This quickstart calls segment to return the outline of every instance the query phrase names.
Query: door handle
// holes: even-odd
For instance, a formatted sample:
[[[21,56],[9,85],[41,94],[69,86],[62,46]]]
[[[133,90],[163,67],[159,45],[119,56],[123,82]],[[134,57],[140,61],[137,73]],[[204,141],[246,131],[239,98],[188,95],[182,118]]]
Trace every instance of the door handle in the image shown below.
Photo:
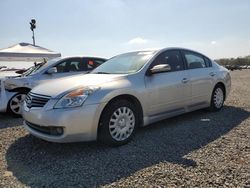
[[[214,76],[217,74],[213,72],[210,72],[209,75],[213,77]]]
[[[187,83],[189,80],[187,78],[183,78],[182,81],[182,83]]]

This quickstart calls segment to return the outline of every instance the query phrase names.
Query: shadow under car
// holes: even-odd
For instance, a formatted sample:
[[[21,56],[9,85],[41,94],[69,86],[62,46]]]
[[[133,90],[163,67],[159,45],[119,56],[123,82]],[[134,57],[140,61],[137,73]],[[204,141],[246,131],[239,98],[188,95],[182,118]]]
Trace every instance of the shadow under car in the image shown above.
[[[112,148],[101,145],[97,142],[83,143],[59,144],[46,142],[29,135],[19,139],[9,147],[6,157],[8,168],[18,180],[28,186],[35,187],[49,186],[54,187],[84,186],[89,187],[93,187],[108,184],[123,178],[125,178],[140,170],[162,162],[168,162],[181,165],[185,167],[195,167],[197,165],[195,161],[185,158],[185,155],[204,146],[226,134],[235,127],[250,116],[250,113],[241,108],[230,106],[225,106],[220,112],[212,113],[201,110],[171,118],[139,129],[133,140],[129,144],[119,147]],[[227,118],[221,117],[226,114]]]

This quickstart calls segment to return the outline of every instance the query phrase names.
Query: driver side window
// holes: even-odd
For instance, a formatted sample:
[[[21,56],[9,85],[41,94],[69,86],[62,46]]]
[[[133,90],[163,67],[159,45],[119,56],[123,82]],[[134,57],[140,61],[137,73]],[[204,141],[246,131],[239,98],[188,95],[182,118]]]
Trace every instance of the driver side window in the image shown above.
[[[57,69],[57,73],[64,73],[71,72],[82,71],[80,70],[81,68],[80,63],[81,65],[81,60],[77,58],[78,59],[68,59],[64,61],[61,62],[55,66]]]
[[[184,63],[183,63],[180,51],[176,50],[171,50],[164,52],[157,57],[155,61],[156,61],[154,65],[164,64],[168,64],[170,66],[171,70],[171,72],[178,71],[180,71],[184,69]]]

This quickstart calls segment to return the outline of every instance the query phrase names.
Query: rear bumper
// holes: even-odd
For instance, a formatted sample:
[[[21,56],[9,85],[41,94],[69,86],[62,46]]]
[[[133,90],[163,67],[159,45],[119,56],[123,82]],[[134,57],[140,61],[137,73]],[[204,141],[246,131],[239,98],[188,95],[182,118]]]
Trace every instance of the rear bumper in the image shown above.
[[[226,97],[225,95],[226,99],[227,99],[230,93],[231,89],[231,77],[230,73],[228,73],[225,79],[226,89]]]

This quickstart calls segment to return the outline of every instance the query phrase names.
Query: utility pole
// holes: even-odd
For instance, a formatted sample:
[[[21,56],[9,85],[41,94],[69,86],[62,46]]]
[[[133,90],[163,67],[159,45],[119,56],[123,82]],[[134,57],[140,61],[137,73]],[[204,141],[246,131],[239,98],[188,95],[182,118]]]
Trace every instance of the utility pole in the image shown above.
[[[35,19],[31,19],[30,25],[30,29],[31,29],[33,36],[32,34],[33,44],[35,47],[35,37],[34,30],[36,27],[36,20]]]

